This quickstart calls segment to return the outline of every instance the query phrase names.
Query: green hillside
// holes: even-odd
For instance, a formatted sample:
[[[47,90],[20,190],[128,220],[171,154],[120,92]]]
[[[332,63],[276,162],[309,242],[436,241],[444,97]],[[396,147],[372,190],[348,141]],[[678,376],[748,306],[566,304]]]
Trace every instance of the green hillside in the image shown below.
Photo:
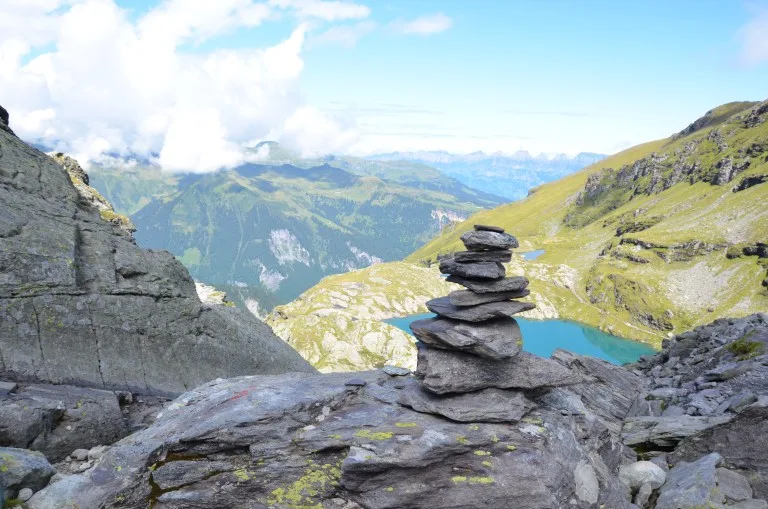
[[[431,263],[440,255],[461,249],[459,236],[475,223],[500,225],[520,238],[522,249],[543,249],[545,254],[525,266],[533,292],[550,301],[560,317],[577,320],[625,336],[659,344],[663,337],[722,316],[739,316],[768,309],[767,278],[768,205],[768,103],[732,103],[716,108],[673,137],[640,145],[605,159],[577,173],[535,189],[527,199],[478,213],[408,256],[408,262]]]
[[[237,302],[260,314],[291,300],[325,276],[402,258],[439,233],[441,227],[464,219],[476,211],[497,205],[502,199],[470,189],[429,167],[404,169],[390,172],[387,163],[367,162],[354,172],[326,164],[304,168],[286,164],[246,164],[235,169],[200,175],[176,175],[164,173],[152,167],[110,168],[101,167],[92,172],[92,185],[130,214],[138,229],[135,237],[143,246],[170,250],[185,264],[195,278],[224,290]]]
[[[416,356],[414,338],[397,328],[381,321],[388,318],[426,312],[425,301],[444,295],[457,287],[445,281],[436,270],[401,262],[374,265],[364,269],[325,278],[290,304],[278,307],[265,319],[275,332],[321,371],[352,371],[378,368],[390,364],[415,369]]]

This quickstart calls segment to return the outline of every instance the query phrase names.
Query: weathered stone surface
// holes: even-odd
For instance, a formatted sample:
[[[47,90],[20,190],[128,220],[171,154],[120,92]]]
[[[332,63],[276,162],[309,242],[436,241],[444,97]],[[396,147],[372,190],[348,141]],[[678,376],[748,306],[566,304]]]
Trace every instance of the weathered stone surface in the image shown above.
[[[735,503],[728,506],[729,508],[734,509],[768,509],[768,501],[762,500],[748,500],[736,503]]]
[[[731,420],[732,416],[692,416],[687,415],[678,417],[632,417],[627,419],[623,427],[622,436],[624,443],[631,446],[646,444],[664,448],[674,446],[684,438],[698,434],[708,429]]]
[[[768,422],[768,396],[763,396],[755,403],[747,407],[730,421],[707,429],[682,441],[671,456],[674,461],[692,461],[711,452],[717,452],[724,458],[723,466],[741,472],[749,478],[756,499],[768,499],[768,442],[765,438],[766,423]]]
[[[506,233],[502,233],[487,231],[474,230],[465,233],[460,237],[467,249],[471,251],[498,250],[505,250],[520,247],[516,238]]]
[[[631,489],[634,490],[639,489],[643,484],[648,484],[654,489],[658,488],[663,485],[666,479],[666,472],[655,464],[649,461],[641,461],[630,464],[621,466],[619,470],[619,479]]]
[[[344,387],[348,374],[315,375],[295,374],[239,378],[212,382],[180,396],[151,427],[117,443],[86,473],[69,476],[35,494],[28,504],[29,509],[59,509],[61,499],[83,508],[153,507],[157,508],[214,507],[223,509],[281,507],[340,507],[436,509],[481,508],[553,509],[559,507],[629,509],[629,503],[612,470],[621,460],[621,451],[602,427],[598,429],[541,407],[529,423],[460,423],[380,400],[385,392],[399,393],[398,381],[381,372],[358,373],[368,383],[362,388]],[[167,490],[152,490],[153,464]]]
[[[399,403],[417,411],[441,415],[454,421],[465,422],[518,422],[531,410],[536,406],[533,402],[527,399],[522,392],[513,390],[487,389],[471,393],[440,396],[423,389],[420,384],[412,380],[404,390],[400,392]]]
[[[408,376],[411,372],[410,370],[405,368],[394,366],[387,365],[382,368],[383,372],[391,376]]]
[[[449,276],[446,281],[458,284],[478,294],[523,290],[528,286],[529,282],[525,277],[518,276],[491,281],[480,281],[463,278],[456,276]]]
[[[461,350],[484,357],[497,360],[510,358],[517,354],[522,348],[522,337],[519,326],[513,318],[506,318],[484,323],[473,324],[442,318],[432,318],[411,322],[410,327],[416,337],[426,344],[436,348]]]
[[[0,485],[9,491],[11,498],[22,488],[29,488],[35,490],[39,490],[46,486],[50,478],[55,472],[53,468],[44,455],[38,452],[15,448],[0,447]]]
[[[727,501],[736,502],[747,500],[752,498],[753,492],[748,480],[742,475],[736,472],[723,468],[716,468],[716,479],[717,485]]]
[[[724,502],[724,497],[721,491],[717,488],[715,472],[722,459],[718,454],[714,453],[691,463],[682,462],[669,471],[666,483],[661,487],[659,497],[656,504],[656,509],[692,509],[718,507]]]
[[[115,393],[107,391],[69,386],[31,385],[5,396],[0,396],[0,445],[39,451],[52,461],[58,461],[69,455],[73,450],[81,448],[87,449],[97,445],[113,443],[127,435],[128,430]]]
[[[472,262],[466,263],[458,262],[451,258],[439,262],[439,271],[444,274],[448,274],[471,279],[488,280],[494,280],[503,278],[505,274],[504,266],[500,263],[496,262]]]
[[[624,420],[629,410],[644,386],[644,382],[641,377],[624,368],[593,357],[575,354],[558,348],[552,355],[552,359],[569,369],[572,373],[582,376],[585,382],[557,390],[575,394],[590,411],[600,418],[613,433],[620,434]]]
[[[511,251],[505,250],[500,250],[496,251],[466,251],[458,252],[453,255],[453,259],[457,262],[463,263],[474,262],[493,262],[506,263],[511,261],[512,254]]]
[[[517,291],[490,293],[485,293],[481,294],[473,292],[469,290],[458,290],[450,293],[448,296],[450,303],[457,307],[472,306],[492,302],[496,302],[514,299],[524,298],[530,294],[529,289],[525,289]]]
[[[449,297],[440,297],[442,298],[432,299],[426,303],[427,308],[432,312],[444,317],[460,321],[475,322],[482,322],[499,318],[510,317],[522,312],[530,310],[535,308],[535,304],[528,302],[512,301],[492,302],[470,307],[458,307],[450,303]]]
[[[492,387],[504,389],[510,388],[523,389],[564,386],[584,382],[585,378],[575,374],[567,368],[549,359],[536,356],[526,352],[522,352],[508,360],[496,361],[469,354],[421,347],[419,351],[417,373],[423,377],[424,387],[437,394],[470,392]]]
[[[473,226],[475,230],[482,231],[488,231],[500,233],[504,233],[504,228],[496,226],[486,225],[476,224]]]
[[[57,162],[4,131],[0,131],[0,360],[0,374],[12,381],[37,381],[166,394],[174,394],[216,377],[246,374],[313,370],[300,356],[255,318],[236,309],[201,305],[188,272],[170,253],[138,248],[129,234],[108,221],[92,203],[82,200],[66,172]]]

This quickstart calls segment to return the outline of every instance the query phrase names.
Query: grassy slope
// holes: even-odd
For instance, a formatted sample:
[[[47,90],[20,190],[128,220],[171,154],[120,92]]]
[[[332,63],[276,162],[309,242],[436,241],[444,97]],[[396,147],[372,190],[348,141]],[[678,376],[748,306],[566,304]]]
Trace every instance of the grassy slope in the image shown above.
[[[372,369],[389,363],[415,369],[415,348],[412,337],[395,327],[381,321],[388,318],[426,312],[425,301],[446,294],[456,287],[441,278],[435,269],[430,269],[403,262],[393,262],[371,266],[365,269],[327,277],[289,304],[275,308],[266,320],[275,332],[322,372]]]
[[[765,272],[754,257],[726,260],[725,247],[682,261],[667,262],[660,255],[674,250],[675,245],[691,241],[728,245],[743,242],[753,243],[768,240],[768,184],[759,185],[737,193],[731,191],[742,177],[768,173],[765,153],[752,160],[749,169],[730,183],[720,186],[702,182],[677,184],[662,193],[629,197],[620,195],[621,189],[610,191],[622,199],[615,210],[604,210],[605,201],[578,207],[576,200],[590,176],[607,168],[619,168],[653,153],[675,155],[687,142],[696,141],[698,145],[693,157],[706,169],[724,156],[739,157],[739,151],[752,144],[768,142],[768,122],[750,129],[740,128],[740,120],[732,118],[726,124],[709,122],[707,126],[681,138],[661,140],[637,146],[608,158],[576,174],[540,187],[527,199],[476,214],[453,230],[430,242],[406,259],[413,262],[434,261],[439,254],[461,250],[459,236],[476,223],[501,225],[519,237],[523,248],[543,249],[547,252],[528,267],[533,291],[547,297],[562,317],[581,321],[625,336],[658,344],[668,330],[647,322],[666,323],[678,331],[724,316],[736,316],[767,309],[768,301],[760,284]],[[642,218],[661,218],[657,224],[640,232],[624,234],[624,238],[634,239],[664,247],[649,249],[619,244],[616,227],[639,210]],[[728,149],[721,151],[706,137],[718,126],[724,127]],[[568,213],[588,216],[575,229],[564,224]],[[576,281],[566,285],[556,274],[563,271],[576,273]],[[649,260],[644,264],[626,259],[627,254]],[[724,109],[731,113],[740,106],[727,105]],[[608,245],[612,245],[605,256],[599,256]]]

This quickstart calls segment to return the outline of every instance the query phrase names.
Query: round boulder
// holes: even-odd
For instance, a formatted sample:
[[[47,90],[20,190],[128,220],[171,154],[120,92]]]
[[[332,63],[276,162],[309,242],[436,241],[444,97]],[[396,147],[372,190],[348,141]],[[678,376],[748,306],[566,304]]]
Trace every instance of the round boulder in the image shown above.
[[[647,483],[654,489],[661,487],[666,480],[666,474],[663,469],[654,463],[647,461],[640,461],[627,465],[621,466],[619,470],[619,479],[631,489],[635,490]]]

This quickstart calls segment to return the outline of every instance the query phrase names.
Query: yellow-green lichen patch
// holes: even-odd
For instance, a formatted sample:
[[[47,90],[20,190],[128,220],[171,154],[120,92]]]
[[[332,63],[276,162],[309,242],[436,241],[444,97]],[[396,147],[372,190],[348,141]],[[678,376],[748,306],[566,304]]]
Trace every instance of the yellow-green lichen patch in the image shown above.
[[[411,428],[419,426],[415,423],[409,422],[397,422],[396,421],[395,426],[399,428]]]
[[[326,464],[319,468],[310,467],[302,476],[287,487],[274,489],[266,501],[271,505],[281,505],[293,509],[322,509],[321,501],[324,495],[336,486],[341,476],[341,471],[338,465]]]
[[[468,477],[464,476],[455,476],[451,479],[454,484],[464,483],[486,485],[495,483],[495,479],[493,477],[477,476]]]
[[[360,430],[355,433],[355,437],[361,438],[378,441],[382,441],[390,439],[394,436],[392,432],[373,431],[369,430]]]
[[[509,451],[514,451],[518,449],[518,447],[514,445],[507,445],[506,448]]]
[[[474,454],[478,456],[489,456],[491,455],[491,451],[477,450],[473,452],[475,453]]]
[[[455,476],[451,478],[452,482],[455,484],[466,482],[467,482],[467,477],[465,476]]]
[[[249,481],[251,478],[247,470],[242,468],[234,471],[233,473],[238,480],[242,482]]]
[[[490,468],[491,467],[494,465],[489,461],[487,461],[487,460],[482,462],[482,465]]]
[[[328,438],[336,440],[338,440],[342,439],[342,436],[339,434],[332,434],[328,435]]]
[[[391,486],[390,486],[386,488],[385,487],[385,491],[389,492],[393,492],[394,490],[395,489]]]
[[[535,417],[527,417],[522,419],[523,420],[521,421],[526,423],[540,426],[544,424],[544,422],[541,418]]]
[[[461,435],[456,438],[456,440],[457,442],[462,445],[468,445],[469,443],[469,442],[465,436]]]
[[[478,431],[479,429],[479,425],[475,424],[473,424],[469,426],[469,429],[473,431]]]

